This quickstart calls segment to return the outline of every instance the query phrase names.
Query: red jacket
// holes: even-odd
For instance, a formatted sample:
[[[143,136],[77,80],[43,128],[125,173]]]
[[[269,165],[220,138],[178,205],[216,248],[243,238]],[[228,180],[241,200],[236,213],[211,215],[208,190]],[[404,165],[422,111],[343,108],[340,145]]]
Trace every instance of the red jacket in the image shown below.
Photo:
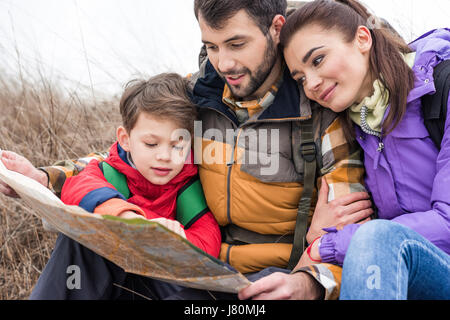
[[[131,196],[127,201],[105,178],[97,160],[92,160],[83,171],[76,176],[67,179],[62,189],[61,200],[68,205],[77,205],[90,212],[112,215],[118,215],[123,212],[130,210],[142,215],[149,219],[161,217],[174,220],[176,216],[176,203],[177,193],[189,180],[197,175],[198,171],[197,166],[193,164],[193,157],[191,152],[191,161],[186,163],[180,173],[165,185],[155,185],[148,181],[135,169],[131,167],[127,159],[125,152],[116,141],[111,147],[109,156],[104,160],[126,176]],[[214,257],[218,257],[221,244],[221,237],[219,227],[212,213],[208,211],[185,230],[186,238],[193,244]]]

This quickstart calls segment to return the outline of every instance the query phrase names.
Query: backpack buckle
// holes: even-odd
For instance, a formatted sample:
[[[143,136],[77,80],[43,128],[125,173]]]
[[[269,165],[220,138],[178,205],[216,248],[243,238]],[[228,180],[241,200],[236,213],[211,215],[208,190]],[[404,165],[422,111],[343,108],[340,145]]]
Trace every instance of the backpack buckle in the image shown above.
[[[314,142],[305,142],[300,145],[300,150],[302,158],[306,161],[309,162],[315,161],[317,152],[316,150],[316,146]]]

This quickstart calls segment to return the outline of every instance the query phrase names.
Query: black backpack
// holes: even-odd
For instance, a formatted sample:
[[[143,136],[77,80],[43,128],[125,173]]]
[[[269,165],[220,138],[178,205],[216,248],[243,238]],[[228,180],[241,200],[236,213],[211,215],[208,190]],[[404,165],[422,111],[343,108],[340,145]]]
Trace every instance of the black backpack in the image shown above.
[[[436,90],[435,94],[422,96],[422,107],[424,118],[424,123],[429,133],[431,138],[439,150],[441,148],[441,144],[444,133],[447,110],[447,105],[450,87],[450,60],[445,60],[440,63],[434,68],[433,75]]]

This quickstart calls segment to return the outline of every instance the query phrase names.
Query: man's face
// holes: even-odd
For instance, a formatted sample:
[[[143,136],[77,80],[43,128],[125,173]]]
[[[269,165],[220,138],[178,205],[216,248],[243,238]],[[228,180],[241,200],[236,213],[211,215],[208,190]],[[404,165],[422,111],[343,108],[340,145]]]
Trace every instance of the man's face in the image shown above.
[[[264,82],[273,68],[277,58],[277,52],[278,39],[274,40],[269,33],[265,35],[251,17],[244,10],[240,10],[231,18],[227,20],[221,29],[217,29],[211,28],[203,18],[200,12],[199,17],[199,23],[202,35],[202,40],[206,47],[209,59],[215,69],[228,85],[231,91],[236,98],[245,100],[253,95]]]

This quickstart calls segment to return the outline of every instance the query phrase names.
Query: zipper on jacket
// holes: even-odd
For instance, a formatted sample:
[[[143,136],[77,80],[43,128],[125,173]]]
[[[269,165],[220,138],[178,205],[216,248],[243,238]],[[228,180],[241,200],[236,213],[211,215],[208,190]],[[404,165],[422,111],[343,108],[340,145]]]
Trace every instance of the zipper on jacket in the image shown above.
[[[290,122],[293,120],[278,120],[269,119],[265,120],[260,120],[248,122],[242,124],[237,127],[234,132],[232,151],[231,157],[229,161],[227,161],[227,167],[228,171],[227,176],[227,217],[228,223],[232,224],[231,213],[231,199],[230,201],[231,193],[231,175],[233,167],[235,163],[235,153],[237,141],[239,135],[241,131],[247,126],[257,123],[263,123],[280,122],[278,123],[286,122]]]
[[[235,162],[234,158],[235,154],[235,150],[237,141],[237,134],[240,130],[235,130],[233,137],[233,141],[231,157],[227,163],[227,167],[228,171],[227,176],[227,217],[228,221],[231,225],[232,222],[231,217],[231,203],[230,199],[231,195],[231,176],[233,165]]]
[[[373,169],[376,170],[378,167],[379,162],[381,154],[383,151],[385,147],[384,143],[383,142],[381,137],[378,137],[378,146],[376,154],[374,161],[374,165]]]
[[[227,173],[227,198],[226,203],[227,217],[228,223],[232,224],[231,215],[231,203],[230,199],[231,193],[231,185],[230,187],[231,179],[231,175],[234,162],[235,148],[237,140],[237,132],[239,132],[238,126],[234,123],[235,122],[224,113],[214,108],[210,107],[204,107],[207,109],[214,111],[218,113],[230,121],[233,127],[234,132],[231,159],[227,159],[227,163],[226,164],[228,172]]]

